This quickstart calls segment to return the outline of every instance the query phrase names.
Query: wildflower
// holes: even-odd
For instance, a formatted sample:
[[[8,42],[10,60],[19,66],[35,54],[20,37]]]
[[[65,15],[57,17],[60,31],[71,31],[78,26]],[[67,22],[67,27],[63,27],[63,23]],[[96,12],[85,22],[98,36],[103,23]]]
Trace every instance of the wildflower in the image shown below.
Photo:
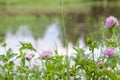
[[[103,61],[99,61],[98,64],[101,66],[98,68],[102,69],[104,66],[104,62]]]
[[[115,50],[108,48],[104,50],[104,54],[108,56],[113,56],[111,55],[115,54]]]
[[[45,52],[41,53],[41,57],[44,58],[45,58],[51,55],[52,53],[50,50],[46,50],[48,51],[43,51]]]
[[[25,58],[28,60],[31,60],[34,56],[34,54],[32,53],[28,53],[30,54],[26,54]]]
[[[106,22],[105,25],[108,29],[109,28],[116,26],[120,26],[119,25],[117,18],[114,17],[114,16],[110,16],[106,18]]]

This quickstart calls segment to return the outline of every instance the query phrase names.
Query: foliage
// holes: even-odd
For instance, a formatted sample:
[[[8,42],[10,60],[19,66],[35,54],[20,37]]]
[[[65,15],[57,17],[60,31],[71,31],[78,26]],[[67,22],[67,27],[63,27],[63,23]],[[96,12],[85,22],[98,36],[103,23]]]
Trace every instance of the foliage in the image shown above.
[[[89,48],[89,54],[86,55],[86,48],[74,47],[73,49],[77,52],[70,56],[66,55],[58,55],[58,51],[56,49],[55,51],[51,53],[50,51],[44,51],[42,54],[46,56],[41,56],[34,47],[33,47],[31,43],[29,43],[19,42],[21,43],[21,47],[18,54],[14,53],[13,53],[12,49],[8,49],[5,54],[1,55],[0,56],[1,65],[0,66],[0,79],[5,80],[68,80],[72,79],[77,80],[83,80],[81,79],[88,80],[119,80],[120,78],[120,67],[119,69],[120,63],[120,44],[119,46],[120,40],[118,39],[120,39],[117,35],[118,31],[119,33],[119,28],[114,25],[113,29],[112,27],[112,34],[110,38],[106,38],[105,36],[102,36],[102,41],[98,41],[99,38],[97,36],[91,35],[93,36],[88,36],[86,40],[86,46],[90,47]],[[93,59],[95,58],[94,53],[95,55],[95,49],[98,49],[96,48],[100,48],[100,55],[97,59]],[[35,59],[34,56],[34,55],[27,51],[32,51],[36,54],[39,54]],[[5,43],[4,42],[2,46],[6,48],[7,44]],[[107,52],[104,52],[105,46],[106,48],[110,48],[112,49],[107,49]],[[108,28],[103,28],[104,30],[109,32],[111,33],[109,30],[105,30]],[[15,61],[18,60],[20,61],[18,62],[17,63],[18,64],[17,66]],[[38,61],[39,63],[33,64],[33,61],[36,62]],[[104,35],[104,31],[103,31],[100,33]],[[29,53],[29,57],[28,55],[27,53]],[[107,54],[108,52],[109,54],[109,55]],[[110,52],[111,51],[112,51],[114,52]]]

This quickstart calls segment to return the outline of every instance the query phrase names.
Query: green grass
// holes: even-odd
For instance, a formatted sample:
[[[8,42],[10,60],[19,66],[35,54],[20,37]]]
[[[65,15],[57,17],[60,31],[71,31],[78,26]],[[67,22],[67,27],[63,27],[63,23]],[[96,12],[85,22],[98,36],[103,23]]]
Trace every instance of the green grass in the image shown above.
[[[41,5],[48,4],[58,4],[60,0],[6,0],[7,4],[15,4],[13,5],[17,4],[15,5],[22,4],[26,4],[30,5],[37,4],[43,4]],[[85,1],[87,0],[63,0],[64,3],[76,3]]]
[[[27,12],[27,13],[32,12],[44,12],[42,13],[46,12],[50,12],[48,13],[55,12],[60,12],[60,0],[3,0],[1,1],[0,2],[0,11],[5,11],[14,12],[12,13],[16,12],[20,13]],[[93,2],[89,0],[63,0],[63,9],[64,11],[75,12],[85,12],[87,13],[91,7],[91,5],[103,5],[107,3],[105,2],[99,1],[95,1]],[[116,2],[118,3],[114,3],[119,6],[120,1]],[[115,4],[113,3],[111,2],[111,5]]]
[[[59,12],[60,11],[60,6],[56,4],[53,5],[47,5],[47,6],[44,6],[44,5],[35,5],[35,6],[28,6],[28,5],[14,5],[14,6],[10,6],[7,8],[7,11],[11,11],[11,12],[18,11],[18,12],[23,12],[23,11],[31,11],[31,12],[34,12],[34,11],[39,11],[39,12]],[[75,11],[75,10],[78,10],[78,11],[87,11],[89,9],[89,7],[87,7],[85,8],[85,5],[79,5],[79,4],[68,4],[68,5],[64,5],[63,9],[64,11],[71,11],[74,10]],[[11,10],[12,10],[12,11]]]
[[[60,0],[50,0],[52,1],[48,0],[4,0],[0,1],[0,11],[3,12],[5,11],[14,12],[12,13],[16,12],[21,13],[26,12],[30,13],[28,12],[44,12],[42,13],[47,12],[51,12],[49,13],[54,12],[59,12],[60,14]],[[85,6],[87,5],[85,5],[80,3],[84,0],[63,0],[64,5],[63,6],[63,10],[66,11],[86,11],[90,8]]]
[[[1,6],[4,8],[2,9],[4,12],[4,9],[11,12],[22,12],[20,13],[25,12],[60,12],[60,4],[59,0],[50,0],[52,1],[48,0],[6,0],[6,3],[8,3],[4,5],[0,5]],[[63,10],[66,11],[71,11],[84,12],[88,12],[91,7],[91,5],[104,5],[104,3],[100,1],[96,2],[84,2],[89,0],[82,1],[84,0],[63,0]],[[118,6],[120,6],[119,4],[120,2],[114,3]],[[113,5],[112,1],[111,4],[110,2],[111,6]]]

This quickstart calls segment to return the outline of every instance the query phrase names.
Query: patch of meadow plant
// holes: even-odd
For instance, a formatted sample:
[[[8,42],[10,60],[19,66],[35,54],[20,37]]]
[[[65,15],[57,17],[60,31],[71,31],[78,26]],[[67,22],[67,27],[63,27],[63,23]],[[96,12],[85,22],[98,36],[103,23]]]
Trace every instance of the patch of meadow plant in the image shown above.
[[[98,42],[97,38],[94,36],[87,37],[86,46],[88,46],[90,51],[89,54],[86,54],[86,48],[74,47],[73,49],[77,52],[75,53],[71,53],[71,57],[67,55],[68,53],[65,55],[58,55],[59,48],[57,51],[57,49],[53,51],[49,50],[43,51],[42,53],[38,53],[38,51],[30,44],[32,43],[26,43],[20,42],[21,44],[21,48],[19,49],[19,53],[13,53],[12,49],[8,49],[5,54],[1,55],[0,56],[0,63],[1,61],[0,70],[0,80],[120,80],[120,43],[119,30],[120,30],[118,21],[114,16],[110,16],[106,18],[106,21],[104,26],[101,26],[102,39]],[[95,59],[94,55],[95,53],[95,49],[99,49],[98,48],[100,49],[100,54],[99,58]],[[111,37],[109,38],[105,37],[104,33],[107,31],[109,32]],[[6,49],[7,44],[3,44],[3,46]],[[15,61],[18,60],[19,60],[16,65]],[[32,52],[27,52],[27,51],[31,51]],[[37,57],[34,56],[37,54]]]

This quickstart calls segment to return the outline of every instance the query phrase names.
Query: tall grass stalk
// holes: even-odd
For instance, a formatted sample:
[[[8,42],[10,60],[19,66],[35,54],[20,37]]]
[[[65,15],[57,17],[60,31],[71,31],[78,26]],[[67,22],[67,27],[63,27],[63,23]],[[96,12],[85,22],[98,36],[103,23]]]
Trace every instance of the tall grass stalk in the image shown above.
[[[63,28],[62,26],[63,30],[63,38],[65,43],[66,51],[66,55],[65,59],[66,63],[65,61],[66,68],[66,72],[67,76],[66,75],[66,80],[70,80],[70,74],[69,70],[70,62],[68,56],[68,41],[65,27],[65,22],[64,18],[63,5],[63,0],[59,0],[59,2],[61,13],[62,24]]]

